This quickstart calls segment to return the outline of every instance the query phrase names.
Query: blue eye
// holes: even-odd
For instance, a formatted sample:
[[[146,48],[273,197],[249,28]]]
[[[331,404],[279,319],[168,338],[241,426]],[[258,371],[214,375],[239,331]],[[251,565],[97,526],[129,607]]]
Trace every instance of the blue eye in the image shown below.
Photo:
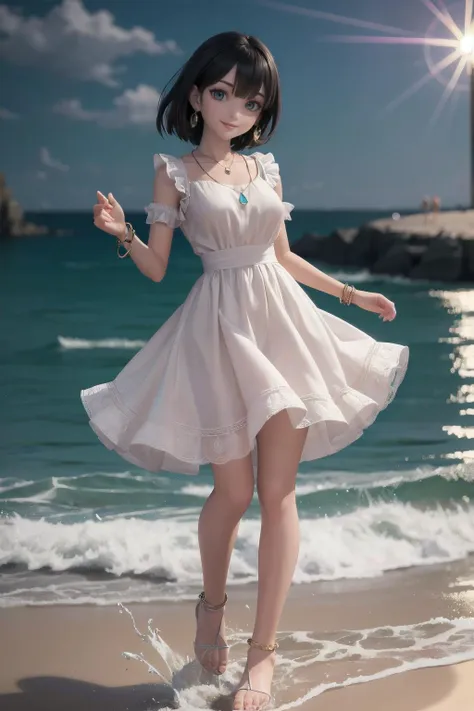
[[[210,92],[211,96],[218,101],[222,101],[225,97],[226,96],[226,92],[224,90],[220,89],[211,89]]]
[[[246,105],[249,110],[253,112],[258,111],[262,108],[261,107],[260,105],[257,101],[253,100],[250,100],[252,101],[248,101]],[[250,107],[249,104],[252,105],[254,106],[252,107]]]

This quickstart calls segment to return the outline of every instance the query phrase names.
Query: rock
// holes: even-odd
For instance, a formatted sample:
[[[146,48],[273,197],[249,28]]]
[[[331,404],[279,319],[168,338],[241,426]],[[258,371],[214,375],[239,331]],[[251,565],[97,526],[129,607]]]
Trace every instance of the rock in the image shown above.
[[[321,261],[331,265],[344,265],[348,263],[348,253],[351,247],[338,233],[333,233],[327,236],[312,234],[306,234],[291,246],[293,252],[306,259],[314,261]]]
[[[470,281],[474,281],[474,239],[467,239],[463,241],[463,254],[464,252],[463,260],[464,268],[462,278]]]
[[[378,259],[372,267],[371,271],[376,274],[397,275],[408,276],[414,265],[414,257],[407,243],[396,242]]]
[[[338,229],[333,232],[330,236],[340,240],[350,246],[354,241],[359,231],[359,228],[349,228],[347,229]]]
[[[455,281],[461,278],[463,271],[463,250],[461,240],[452,237],[452,236],[441,234],[436,237],[430,239],[426,251],[423,253],[419,262],[412,270],[409,274],[410,278],[431,280],[448,281]]]
[[[384,241],[385,237],[384,233],[370,225],[366,225],[361,227],[354,239],[352,247],[352,253],[351,266],[367,268],[371,267],[378,255],[378,249],[380,249],[380,244]]]
[[[4,175],[0,172],[0,239],[8,238],[27,235],[39,235],[48,233],[48,227],[37,225],[33,223],[25,221],[22,208],[18,202],[14,200],[10,190],[8,189]]]
[[[317,248],[316,244],[319,239],[322,239],[322,237],[314,233],[306,233],[299,239],[291,245],[291,251],[301,257],[305,259],[311,259],[313,253]]]
[[[379,274],[402,275],[416,279],[453,281],[462,280],[474,281],[474,209],[462,211],[446,211],[431,217],[421,214],[410,214],[396,221],[389,218],[366,224],[359,229],[337,230],[327,236],[307,234],[292,246],[292,250],[306,259],[320,261],[332,265],[365,268]]]

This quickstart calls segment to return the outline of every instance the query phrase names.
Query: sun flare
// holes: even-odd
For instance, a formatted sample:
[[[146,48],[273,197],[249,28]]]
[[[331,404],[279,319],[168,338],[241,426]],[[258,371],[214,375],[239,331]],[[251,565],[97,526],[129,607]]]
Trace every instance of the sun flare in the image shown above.
[[[465,34],[460,41],[459,48],[462,54],[467,55],[474,55],[474,34]]]

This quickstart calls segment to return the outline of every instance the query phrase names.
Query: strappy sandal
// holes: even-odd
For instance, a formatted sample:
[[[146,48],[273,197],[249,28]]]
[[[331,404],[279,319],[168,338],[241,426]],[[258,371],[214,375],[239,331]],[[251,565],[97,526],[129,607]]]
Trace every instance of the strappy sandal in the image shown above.
[[[250,691],[269,697],[261,706],[258,706],[258,711],[263,711],[273,705],[274,701],[273,697],[269,693],[255,689],[254,690],[251,684],[248,660],[244,671],[247,675],[247,686],[242,686],[235,690],[234,696],[240,691]],[[248,638],[247,643],[250,647],[252,647],[269,652],[274,652],[280,646],[276,642],[272,645],[265,645],[257,643],[252,638]]]
[[[204,666],[203,662],[210,651],[226,649],[230,649],[228,644],[218,644],[218,638],[222,637],[221,632],[222,620],[215,638],[215,642],[212,644],[206,644],[194,642],[194,651],[197,659],[206,671],[210,671],[219,677],[224,672],[220,672],[217,670],[209,670]],[[221,610],[226,605],[228,598],[227,594],[225,594],[225,599],[220,605],[212,605],[205,599],[205,593],[204,591],[199,594],[199,600],[196,606],[195,612],[196,620],[196,624],[198,624],[199,609],[203,607],[206,612],[213,612]],[[199,657],[198,650],[205,650]],[[218,662],[218,666],[220,666],[221,662]]]

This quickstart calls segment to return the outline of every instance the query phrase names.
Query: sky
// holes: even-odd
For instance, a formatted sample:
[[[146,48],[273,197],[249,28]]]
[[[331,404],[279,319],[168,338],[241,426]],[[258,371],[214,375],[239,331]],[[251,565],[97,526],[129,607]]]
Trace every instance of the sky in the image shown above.
[[[259,37],[272,51],[279,69],[282,87],[282,116],[275,136],[260,150],[273,153],[280,166],[285,198],[303,209],[414,208],[425,195],[439,195],[444,206],[467,205],[469,188],[469,100],[467,71],[460,78],[459,85],[439,110],[455,64],[427,82],[428,67],[444,59],[451,50],[439,46],[427,52],[422,46],[360,41],[359,37],[453,37],[428,8],[448,6],[456,23],[464,25],[464,0],[299,0],[287,3],[276,0],[25,0],[0,5],[0,56],[2,76],[0,94],[0,166],[13,193],[25,210],[88,210],[95,201],[95,191],[112,192],[127,210],[141,210],[151,200],[154,152],[182,155],[191,148],[174,138],[160,137],[155,128],[156,105],[166,84],[201,42],[217,32],[236,30]],[[421,87],[403,101],[398,100],[417,82]],[[366,27],[367,22],[384,28]]]

